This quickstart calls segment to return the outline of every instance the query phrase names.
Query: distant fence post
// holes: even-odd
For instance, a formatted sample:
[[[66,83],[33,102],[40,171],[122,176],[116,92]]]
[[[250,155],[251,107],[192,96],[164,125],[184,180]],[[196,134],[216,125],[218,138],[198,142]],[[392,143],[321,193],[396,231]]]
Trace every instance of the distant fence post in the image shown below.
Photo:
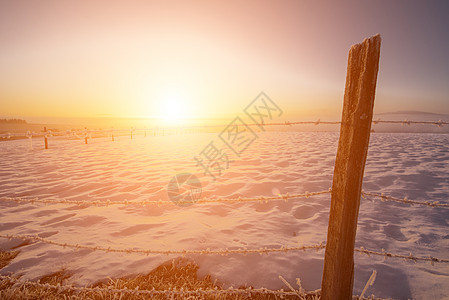
[[[85,127],[85,144],[88,144],[88,134],[87,127]]]
[[[47,132],[47,128],[45,126],[44,128],[44,139],[45,149],[48,149],[48,142],[47,135],[45,133]]]
[[[321,299],[352,299],[354,268],[354,248],[362,184],[362,183],[370,135],[379,61],[381,40],[380,35],[375,35],[359,44],[353,45],[349,52],[344,100],[339,142],[334,171],[332,190],[332,195],[321,292]]]

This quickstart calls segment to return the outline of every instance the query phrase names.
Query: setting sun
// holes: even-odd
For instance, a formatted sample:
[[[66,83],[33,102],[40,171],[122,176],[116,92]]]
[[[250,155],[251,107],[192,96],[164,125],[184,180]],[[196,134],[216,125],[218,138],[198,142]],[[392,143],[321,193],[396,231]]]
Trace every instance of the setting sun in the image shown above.
[[[165,125],[178,125],[182,123],[188,116],[188,101],[186,97],[175,92],[170,92],[162,97],[159,105],[157,118]]]

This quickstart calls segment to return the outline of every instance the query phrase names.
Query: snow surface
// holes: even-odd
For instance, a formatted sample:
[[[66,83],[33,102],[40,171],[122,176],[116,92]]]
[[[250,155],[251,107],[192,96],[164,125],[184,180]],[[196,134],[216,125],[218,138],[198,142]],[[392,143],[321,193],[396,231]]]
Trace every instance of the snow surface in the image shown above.
[[[44,199],[101,200],[168,200],[166,187],[172,176],[182,172],[195,173],[202,180],[204,197],[243,197],[328,190],[331,185],[339,133],[265,132],[239,157],[228,152],[232,161],[226,171],[214,182],[204,175],[193,159],[212,141],[223,148],[216,133],[142,137],[119,137],[113,142],[105,138],[91,139],[86,146],[83,140],[49,139],[50,149],[44,150],[42,140],[33,140],[34,149],[30,149],[27,140],[0,142],[0,197],[36,197]],[[330,194],[314,197],[265,203],[199,204],[183,207],[169,205],[92,207],[59,204],[51,205],[0,202],[0,234],[37,234],[55,241],[116,248],[169,249],[224,249],[290,246],[316,244],[326,240],[330,201]],[[449,189],[449,134],[389,134],[373,133],[365,171],[364,190],[417,200],[430,200],[448,203]],[[361,199],[356,246],[379,251],[383,248],[391,253],[449,258],[449,209],[413,206],[402,204]],[[82,285],[113,277],[149,272],[158,265],[177,256],[108,253],[68,249],[41,243],[20,246],[21,253],[0,274],[20,274],[25,279],[35,280],[46,274],[65,268],[73,275],[71,282]],[[210,274],[229,286],[251,285],[255,287],[286,288],[278,278],[280,274],[293,285],[299,276],[305,289],[311,290],[320,288],[324,250],[267,254],[229,255],[187,255],[200,265],[200,275]],[[449,298],[449,264],[414,262],[391,258],[385,261],[383,257],[360,255],[356,253],[354,295],[360,293],[373,270],[377,270],[376,282],[367,291],[379,297],[430,299]],[[0,239],[0,248],[8,250],[24,241]]]

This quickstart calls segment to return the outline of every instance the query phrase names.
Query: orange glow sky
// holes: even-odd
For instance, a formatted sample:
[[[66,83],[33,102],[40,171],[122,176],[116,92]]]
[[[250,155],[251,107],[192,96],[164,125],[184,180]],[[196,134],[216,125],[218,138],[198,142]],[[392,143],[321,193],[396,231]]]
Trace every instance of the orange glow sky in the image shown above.
[[[383,36],[375,112],[410,110],[449,113],[449,66],[448,1],[442,1],[252,1],[86,1],[1,1],[0,8],[0,116],[5,117],[178,117],[212,118],[232,116],[241,111],[261,91],[265,91],[284,110],[286,118],[293,119],[311,115],[329,119],[339,118],[341,112],[348,51],[351,45],[377,33]]]

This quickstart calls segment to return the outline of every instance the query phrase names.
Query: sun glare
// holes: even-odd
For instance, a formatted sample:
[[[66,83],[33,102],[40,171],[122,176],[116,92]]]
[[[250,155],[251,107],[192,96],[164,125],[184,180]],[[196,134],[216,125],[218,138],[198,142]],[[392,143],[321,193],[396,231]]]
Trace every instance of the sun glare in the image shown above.
[[[160,121],[167,125],[178,125],[182,124],[187,117],[187,109],[188,107],[186,98],[181,95],[175,94],[166,95],[161,101],[159,112],[159,117]]]

